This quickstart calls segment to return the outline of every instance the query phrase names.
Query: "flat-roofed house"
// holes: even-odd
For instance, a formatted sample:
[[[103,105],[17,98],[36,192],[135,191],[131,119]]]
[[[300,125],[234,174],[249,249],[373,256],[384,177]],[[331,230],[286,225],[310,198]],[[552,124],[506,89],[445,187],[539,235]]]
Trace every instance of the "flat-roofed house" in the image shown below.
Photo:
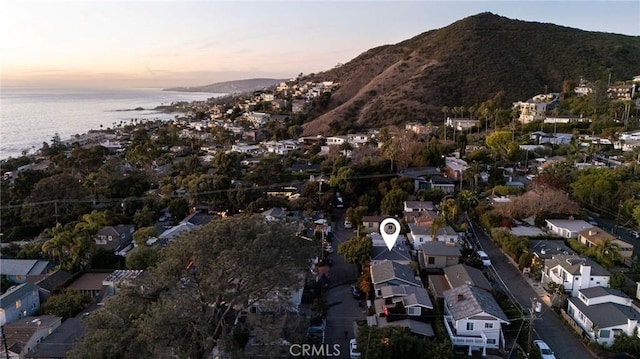
[[[559,219],[546,219],[546,227],[549,232],[559,236],[563,238],[577,238],[580,231],[590,228],[594,227],[593,225],[585,221],[581,220]]]

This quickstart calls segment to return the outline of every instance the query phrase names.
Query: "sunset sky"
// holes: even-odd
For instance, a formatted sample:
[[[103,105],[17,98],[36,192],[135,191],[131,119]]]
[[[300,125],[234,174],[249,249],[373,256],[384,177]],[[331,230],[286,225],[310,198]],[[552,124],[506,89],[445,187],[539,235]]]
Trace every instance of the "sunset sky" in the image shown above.
[[[24,86],[159,87],[203,85],[216,82],[257,77],[289,78],[301,73],[319,72],[348,61],[369,48],[399,42],[429,30],[441,28],[465,17],[486,11],[514,19],[552,23],[592,31],[598,31],[640,36],[640,1],[585,1],[502,1],[498,2],[426,1],[399,2],[365,1],[354,2],[334,1],[311,2],[305,1],[237,1],[231,2],[209,1],[125,1],[26,2],[11,0],[2,2],[0,10],[0,86]]]

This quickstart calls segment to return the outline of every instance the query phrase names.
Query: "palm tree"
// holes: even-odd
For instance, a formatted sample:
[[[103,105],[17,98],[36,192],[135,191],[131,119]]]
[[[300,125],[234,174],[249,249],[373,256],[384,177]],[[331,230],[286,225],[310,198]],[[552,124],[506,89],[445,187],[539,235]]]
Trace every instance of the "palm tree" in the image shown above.
[[[591,248],[592,255],[594,255],[600,264],[604,266],[605,268],[609,268],[613,265],[615,261],[619,261],[621,259],[620,250],[619,246],[610,239],[606,239],[600,240]]]
[[[77,223],[74,228],[74,232],[82,234],[91,235],[95,234],[100,228],[104,227],[107,223],[107,219],[106,212],[102,211],[93,210],[91,213],[83,215],[80,222]]]
[[[53,236],[42,245],[42,251],[49,254],[52,258],[57,259],[62,266],[63,261],[63,257],[69,253],[69,248],[73,240],[74,234],[71,229],[69,225],[63,226],[59,223],[49,231]]]
[[[447,125],[446,120],[447,116],[450,111],[450,108],[447,106],[443,106],[441,110],[443,113],[443,119],[444,135],[444,139],[446,142],[446,131]]]

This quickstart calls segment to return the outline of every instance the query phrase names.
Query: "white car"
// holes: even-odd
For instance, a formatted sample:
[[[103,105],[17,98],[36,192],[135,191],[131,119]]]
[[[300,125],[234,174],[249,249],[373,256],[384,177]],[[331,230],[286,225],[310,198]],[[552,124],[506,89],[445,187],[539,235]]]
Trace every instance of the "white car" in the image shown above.
[[[489,256],[483,251],[478,251],[477,253],[479,257],[482,262],[483,266],[487,267],[491,266],[491,262]]]
[[[360,358],[361,354],[358,350],[357,345],[356,339],[351,339],[349,344],[350,350],[350,358],[352,359],[356,358]]]
[[[323,250],[328,253],[333,253],[333,249],[331,245],[332,244],[326,244],[323,246]]]
[[[534,340],[533,343],[539,350],[541,354],[541,358],[544,359],[556,359],[556,358],[553,352],[550,348],[544,341],[540,340]]]
[[[347,229],[352,229],[353,227],[352,223],[350,221],[346,220],[344,222],[344,228]]]

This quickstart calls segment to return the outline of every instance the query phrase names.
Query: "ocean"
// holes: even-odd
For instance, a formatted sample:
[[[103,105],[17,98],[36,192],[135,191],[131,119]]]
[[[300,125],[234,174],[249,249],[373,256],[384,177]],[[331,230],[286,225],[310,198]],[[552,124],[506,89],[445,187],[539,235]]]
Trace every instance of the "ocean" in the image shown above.
[[[85,89],[1,88],[0,93],[0,159],[20,156],[24,150],[31,154],[42,147],[43,142],[49,142],[57,132],[62,140],[67,140],[77,134],[81,134],[93,129],[107,129],[122,121],[128,122],[132,119],[156,119],[169,120],[174,118],[176,114],[163,113],[153,110],[157,106],[174,102],[205,100],[222,94],[174,92],[153,88],[119,89]],[[144,108],[144,111],[130,111],[139,107]]]

